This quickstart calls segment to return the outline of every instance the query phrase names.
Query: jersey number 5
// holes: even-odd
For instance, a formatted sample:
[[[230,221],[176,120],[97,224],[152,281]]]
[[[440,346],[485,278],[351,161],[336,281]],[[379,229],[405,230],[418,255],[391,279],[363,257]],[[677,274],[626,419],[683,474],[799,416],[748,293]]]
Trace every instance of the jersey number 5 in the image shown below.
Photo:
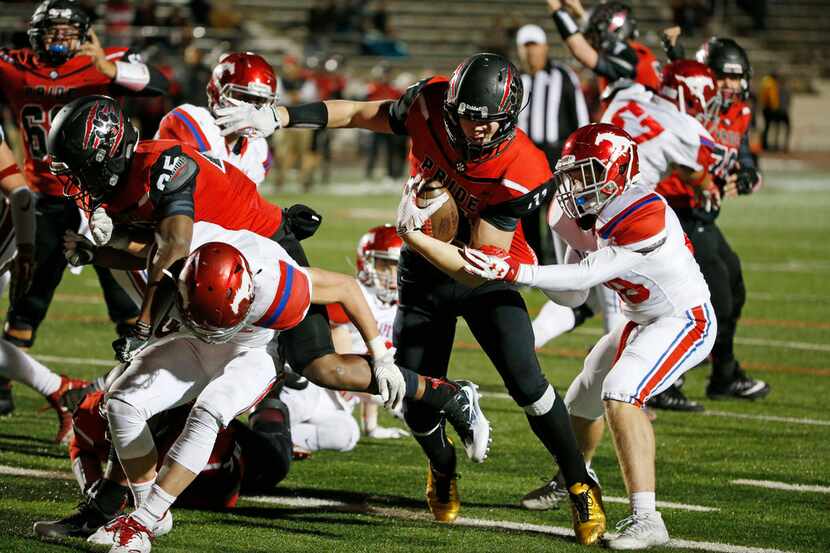
[[[652,139],[662,133],[664,129],[660,123],[646,113],[644,109],[635,102],[631,101],[617,111],[612,117],[612,123],[617,126],[622,128],[639,144]]]
[[[637,304],[647,300],[650,296],[649,290],[643,285],[630,282],[620,278],[616,278],[604,284],[615,291],[628,303]]]

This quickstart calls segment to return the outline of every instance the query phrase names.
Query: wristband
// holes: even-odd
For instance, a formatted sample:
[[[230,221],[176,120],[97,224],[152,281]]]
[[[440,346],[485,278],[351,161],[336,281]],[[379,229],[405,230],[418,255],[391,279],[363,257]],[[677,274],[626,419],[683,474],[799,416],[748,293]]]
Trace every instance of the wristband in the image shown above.
[[[374,359],[378,359],[384,356],[388,350],[385,339],[380,335],[379,335],[372,339],[371,339],[367,345],[369,350],[371,354]]]
[[[313,102],[315,103],[303,104],[298,106],[286,107],[289,117],[288,127],[320,129],[328,127],[328,108],[324,102]]]
[[[563,40],[567,40],[571,36],[580,32],[578,26],[574,21],[570,14],[565,9],[560,9],[553,12],[552,17],[559,33]]]
[[[144,89],[150,81],[150,72],[148,67],[143,63],[132,63],[120,61],[116,61],[116,75],[113,82],[131,91],[140,91]]]

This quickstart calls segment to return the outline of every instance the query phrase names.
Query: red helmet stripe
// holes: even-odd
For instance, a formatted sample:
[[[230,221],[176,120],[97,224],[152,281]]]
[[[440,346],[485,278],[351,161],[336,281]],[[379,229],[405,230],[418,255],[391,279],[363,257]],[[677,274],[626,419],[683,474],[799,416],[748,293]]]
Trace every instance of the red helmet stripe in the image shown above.
[[[506,78],[503,96],[499,104],[499,111],[502,110],[509,96],[510,87],[512,80],[512,70],[509,64],[507,67],[508,74],[507,72],[507,78]]]
[[[94,127],[94,122],[97,114],[98,108],[98,102],[96,101],[92,105],[87,117],[85,125],[85,131],[84,135],[83,144],[84,149],[87,149],[89,146],[89,141],[92,135]]]

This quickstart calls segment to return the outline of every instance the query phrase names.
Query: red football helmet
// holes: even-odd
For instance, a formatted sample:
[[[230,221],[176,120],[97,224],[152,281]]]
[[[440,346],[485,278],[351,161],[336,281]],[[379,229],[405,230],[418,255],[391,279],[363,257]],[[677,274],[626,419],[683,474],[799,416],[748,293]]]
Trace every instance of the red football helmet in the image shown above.
[[[674,103],[680,111],[698,119],[705,123],[711,120],[717,115],[720,105],[716,76],[710,68],[699,62],[691,60],[677,60],[665,66],[663,70],[662,83],[659,95]]]
[[[357,277],[365,286],[373,288],[378,298],[385,303],[394,303],[397,299],[397,265],[403,243],[394,226],[388,224],[372,228],[361,238],[358,244],[356,260]],[[384,260],[379,265],[378,260]]]
[[[207,86],[208,106],[212,114],[216,108],[232,105],[237,105],[242,102],[258,105],[274,104],[278,101],[277,88],[277,77],[272,67],[262,56],[249,52],[238,52],[223,56],[213,70],[211,78]]]
[[[555,171],[556,197],[564,212],[573,219],[580,219],[585,216],[596,216],[613,197],[621,194],[626,187],[638,179],[639,172],[636,142],[620,127],[603,123],[597,123],[582,127],[571,134],[564,144],[560,160],[557,162]]]
[[[248,313],[254,298],[253,276],[246,260],[239,250],[229,244],[218,242],[210,242],[199,247],[189,255],[179,276],[178,283],[177,305],[182,316],[182,321],[198,338],[210,343],[219,343],[228,341],[246,325]]]

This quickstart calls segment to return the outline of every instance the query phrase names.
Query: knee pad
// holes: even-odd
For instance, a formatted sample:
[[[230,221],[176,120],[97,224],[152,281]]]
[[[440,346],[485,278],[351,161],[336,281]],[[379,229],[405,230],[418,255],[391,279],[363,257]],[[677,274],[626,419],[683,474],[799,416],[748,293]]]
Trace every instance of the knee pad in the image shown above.
[[[408,399],[404,401],[404,419],[414,435],[419,436],[429,435],[440,427],[443,421],[442,415],[434,409],[420,402],[414,401]]]
[[[167,456],[169,460],[174,461],[193,473],[198,475],[206,465],[215,444],[218,433],[221,427],[221,415],[215,414],[206,406],[197,402],[191,410],[184,427],[181,433],[169,451]]]
[[[556,400],[556,393],[553,387],[549,383],[542,395],[538,399],[527,405],[522,406],[528,416],[541,416],[549,412],[552,408]]]
[[[155,449],[155,444],[144,414],[136,407],[117,397],[108,397],[106,407],[112,442],[118,454],[121,459],[131,459],[143,457]]]

